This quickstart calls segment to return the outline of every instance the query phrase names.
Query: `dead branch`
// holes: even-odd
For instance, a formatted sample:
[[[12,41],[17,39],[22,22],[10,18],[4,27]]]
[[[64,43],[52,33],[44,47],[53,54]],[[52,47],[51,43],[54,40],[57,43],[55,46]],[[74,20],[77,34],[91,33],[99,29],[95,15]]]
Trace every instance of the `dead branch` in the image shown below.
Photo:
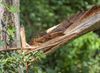
[[[46,51],[44,50],[49,48],[49,52],[51,48],[52,50],[52,47],[54,47],[61,44],[67,43],[71,40],[75,39],[75,38],[80,36],[91,31],[93,31],[100,28],[100,6],[95,6],[89,10],[82,13],[79,13],[72,17],[72,19],[71,17],[69,21],[66,20],[58,25],[54,28],[54,27],[49,28],[51,29],[53,30],[51,30],[45,35],[34,40],[33,39],[31,43],[32,45],[36,45],[35,43],[39,44],[39,48],[38,46],[36,49],[29,51],[31,52],[37,50],[41,50],[39,49]],[[58,35],[55,37],[53,36]],[[46,41],[43,41],[44,40]]]
[[[26,39],[24,27],[21,28],[20,33],[21,37],[21,41],[22,47],[20,48],[15,48],[5,49],[7,50],[3,49],[0,49],[0,51],[6,51],[21,50],[25,50],[26,54],[28,54],[32,52],[41,50],[45,52],[44,53],[47,55],[50,54],[56,50],[57,50],[57,48],[71,41],[71,40],[75,40],[73,39],[80,37],[81,35],[85,35],[84,34],[89,32],[92,31],[99,29],[100,29],[100,6],[94,6],[94,7],[87,11],[82,12],[78,13],[70,18],[69,20],[65,20],[61,23],[55,26],[50,28],[45,32],[48,32],[44,35],[37,38],[32,39],[31,41],[31,45],[27,44]],[[34,57],[28,64],[27,66],[29,66],[31,63],[32,62],[36,60]]]
[[[50,28],[47,30],[47,34],[44,35],[37,38],[31,40],[31,46],[27,44],[25,36],[25,31],[22,27],[20,32],[21,34],[22,48],[23,48],[22,50],[28,50],[27,53],[28,55],[28,53],[40,50],[42,50],[47,54],[54,51],[54,50],[64,44],[69,42],[69,41],[73,40],[78,37],[85,34],[86,33],[91,32],[89,31],[93,31],[100,28],[100,6],[94,6],[94,7],[87,11],[82,12],[78,13],[70,18],[69,20],[65,20],[61,23],[55,26]],[[16,48],[14,49],[12,49],[10,50],[19,50],[21,49]],[[5,51],[1,49],[0,51]],[[8,50],[11,51],[9,50],[11,49],[6,49]]]

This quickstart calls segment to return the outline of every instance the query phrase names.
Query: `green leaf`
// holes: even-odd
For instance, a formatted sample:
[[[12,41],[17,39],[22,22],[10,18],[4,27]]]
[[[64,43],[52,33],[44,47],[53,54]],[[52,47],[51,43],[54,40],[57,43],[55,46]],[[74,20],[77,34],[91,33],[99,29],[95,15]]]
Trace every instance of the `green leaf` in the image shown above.
[[[4,41],[0,40],[0,47],[4,46]]]
[[[12,13],[16,13],[19,12],[18,8],[15,6],[10,6],[8,10],[8,11]]]

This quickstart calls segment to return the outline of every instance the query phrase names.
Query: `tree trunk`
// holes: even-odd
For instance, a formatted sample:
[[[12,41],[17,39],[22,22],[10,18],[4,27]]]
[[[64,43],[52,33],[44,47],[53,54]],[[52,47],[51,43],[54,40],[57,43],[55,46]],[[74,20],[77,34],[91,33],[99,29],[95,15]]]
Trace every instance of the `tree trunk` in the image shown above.
[[[2,0],[1,4],[3,5],[1,6],[0,7],[0,8],[2,12],[2,14],[0,11],[0,29],[1,27],[0,31],[1,31],[0,35],[0,39],[3,43],[4,42],[2,46],[0,48],[4,48],[4,49],[16,47],[16,48],[20,48],[21,44],[20,46],[20,37],[19,30],[20,26],[19,17],[19,10],[18,12],[19,8],[19,0]],[[17,12],[12,12],[15,10]]]

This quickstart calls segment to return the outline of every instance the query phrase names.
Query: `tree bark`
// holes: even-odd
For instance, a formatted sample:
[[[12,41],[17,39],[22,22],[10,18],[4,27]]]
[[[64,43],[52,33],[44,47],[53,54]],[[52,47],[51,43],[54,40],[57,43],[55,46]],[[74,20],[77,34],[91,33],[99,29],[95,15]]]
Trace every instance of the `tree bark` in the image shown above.
[[[0,12],[1,17],[0,18],[0,26],[1,30],[0,37],[1,35],[0,40],[2,40],[4,42],[4,46],[0,47],[1,48],[6,48],[4,49],[10,48],[17,47],[15,48],[20,48],[21,47],[20,42],[20,33],[19,35],[20,31],[19,33],[20,27],[19,16],[19,12],[10,12],[11,6],[13,9],[13,7],[17,9],[16,11],[20,10],[19,9],[19,0],[2,0],[2,2],[0,2],[4,5],[3,8],[4,12],[1,14]]]
[[[52,29],[53,27],[52,31],[50,27],[49,33],[48,31],[47,34],[40,37],[36,39],[34,39],[31,41],[31,45],[38,45],[39,47],[35,49],[34,49],[27,53],[33,52],[32,51],[40,50],[44,50],[42,51],[49,53],[47,52],[52,52],[52,50],[54,50],[58,47],[66,43],[67,43],[72,40],[82,35],[91,31],[93,31],[99,29],[100,29],[100,6],[95,6],[89,10],[82,13],[82,12],[77,14],[70,19],[69,21],[65,20],[65,21],[59,24],[54,28],[53,26]]]

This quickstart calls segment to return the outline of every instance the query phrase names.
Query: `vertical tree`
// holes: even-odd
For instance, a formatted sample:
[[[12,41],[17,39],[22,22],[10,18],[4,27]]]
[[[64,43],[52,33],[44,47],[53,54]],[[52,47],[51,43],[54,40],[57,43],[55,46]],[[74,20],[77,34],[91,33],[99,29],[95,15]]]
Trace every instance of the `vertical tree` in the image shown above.
[[[10,48],[15,47],[20,48],[20,37],[19,30],[20,26],[19,17],[19,0],[0,0],[0,31],[1,31],[0,35],[0,39],[3,43],[4,41],[4,46],[0,47],[3,48]]]

